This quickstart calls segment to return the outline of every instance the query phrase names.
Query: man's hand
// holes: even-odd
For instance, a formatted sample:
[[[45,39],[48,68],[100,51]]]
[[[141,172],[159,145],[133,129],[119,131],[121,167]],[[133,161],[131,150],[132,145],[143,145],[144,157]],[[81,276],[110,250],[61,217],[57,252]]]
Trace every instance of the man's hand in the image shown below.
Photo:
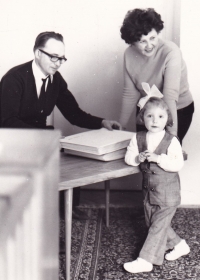
[[[104,119],[102,122],[102,127],[107,128],[105,129],[111,130],[115,129],[118,130],[122,130],[122,128],[121,124],[116,121],[106,120]]]
[[[158,155],[154,153],[152,153],[147,150],[143,153],[145,153],[146,158],[148,162],[156,162],[157,164],[158,156]]]

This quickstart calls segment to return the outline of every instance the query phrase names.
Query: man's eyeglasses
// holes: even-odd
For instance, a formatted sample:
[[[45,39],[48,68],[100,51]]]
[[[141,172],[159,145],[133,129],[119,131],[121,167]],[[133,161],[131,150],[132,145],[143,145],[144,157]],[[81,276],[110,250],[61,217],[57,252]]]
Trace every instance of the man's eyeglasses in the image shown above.
[[[66,61],[68,60],[64,57],[58,57],[50,54],[40,49],[39,48],[40,51],[50,57],[50,60],[53,62],[57,62],[59,60],[61,64],[65,62]]]

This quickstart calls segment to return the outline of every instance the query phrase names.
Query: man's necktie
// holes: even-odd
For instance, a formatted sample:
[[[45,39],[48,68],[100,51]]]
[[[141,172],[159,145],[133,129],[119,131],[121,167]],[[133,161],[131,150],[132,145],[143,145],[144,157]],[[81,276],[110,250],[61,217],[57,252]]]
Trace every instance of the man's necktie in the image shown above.
[[[43,79],[42,80],[42,86],[40,92],[40,96],[39,97],[45,93],[45,90],[47,79],[49,79],[49,75],[47,78]],[[49,82],[49,81],[48,80],[48,82]]]
[[[46,97],[45,87],[47,80],[48,78],[49,80],[49,76],[46,78],[41,80],[43,81],[40,93],[39,100],[39,109],[40,113],[43,113],[45,103]],[[49,84],[49,81],[48,82]],[[48,85],[47,86],[48,88]]]

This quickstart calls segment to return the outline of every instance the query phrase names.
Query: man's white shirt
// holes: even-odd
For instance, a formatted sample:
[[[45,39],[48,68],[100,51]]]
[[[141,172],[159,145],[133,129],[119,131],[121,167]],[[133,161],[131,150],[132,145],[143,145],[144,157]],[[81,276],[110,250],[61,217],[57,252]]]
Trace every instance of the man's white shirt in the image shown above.
[[[45,76],[37,65],[35,61],[36,60],[33,60],[32,65],[33,74],[35,79],[36,86],[38,98],[39,98],[41,90],[42,85],[43,83],[42,79],[44,79],[46,79],[46,82],[45,87],[45,91],[46,91],[49,79],[47,79],[46,78],[49,76],[49,75]],[[51,82],[52,84],[53,80],[53,75],[50,75]]]

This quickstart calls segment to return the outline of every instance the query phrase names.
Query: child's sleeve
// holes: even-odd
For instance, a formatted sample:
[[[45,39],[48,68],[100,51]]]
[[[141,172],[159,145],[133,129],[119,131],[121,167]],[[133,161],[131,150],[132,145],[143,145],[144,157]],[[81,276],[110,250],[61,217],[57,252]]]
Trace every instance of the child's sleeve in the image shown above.
[[[159,166],[166,171],[171,172],[176,172],[180,171],[184,164],[184,160],[182,150],[182,148],[177,138],[175,137],[174,136],[169,147],[168,146],[167,156],[166,154],[162,154],[159,156],[158,163]]]
[[[138,146],[137,144],[136,133],[135,133],[130,142],[128,148],[127,146],[127,151],[125,155],[125,162],[129,165],[134,166],[138,166],[139,164],[140,163],[136,162],[136,158],[139,154]]]

